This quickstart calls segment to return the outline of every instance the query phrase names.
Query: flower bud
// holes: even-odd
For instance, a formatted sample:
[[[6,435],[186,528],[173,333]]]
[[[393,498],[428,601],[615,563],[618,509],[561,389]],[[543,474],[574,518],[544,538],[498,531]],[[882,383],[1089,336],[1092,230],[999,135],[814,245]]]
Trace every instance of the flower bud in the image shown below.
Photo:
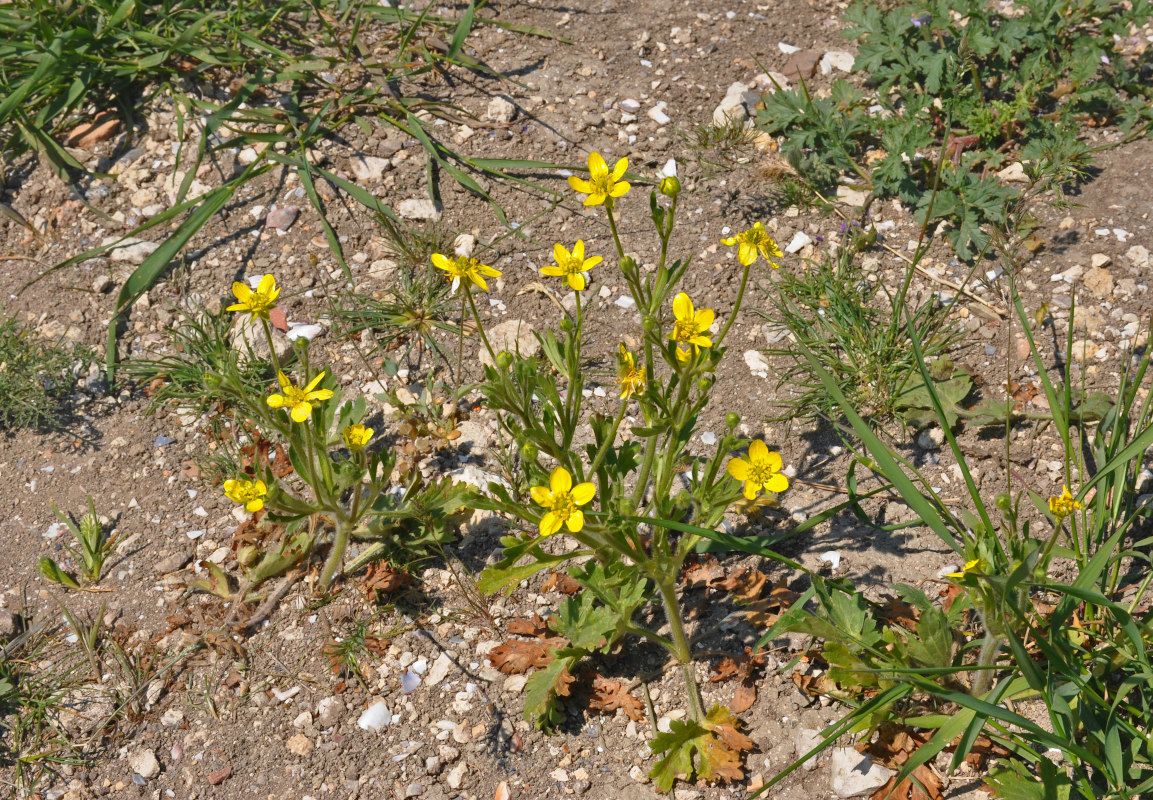
[[[1006,512],[1011,509],[1011,498],[1007,493],[1003,493],[998,495],[995,502],[998,508]]]
[[[730,412],[726,415],[726,426],[730,429],[735,429],[740,423],[741,418],[738,413]]]
[[[655,333],[659,328],[658,320],[651,316],[646,316],[643,321],[643,328],[646,333]]]
[[[501,369],[509,369],[513,363],[513,355],[507,351],[502,351],[496,355],[496,365]]]
[[[535,462],[539,454],[539,448],[532,442],[525,442],[521,448],[521,455],[523,460],[527,462]]]
[[[677,176],[669,176],[662,179],[659,185],[659,190],[661,194],[671,198],[676,198],[679,194],[681,190],[681,185]]]
[[[708,392],[711,388],[713,384],[713,381],[711,377],[704,376],[699,379],[697,383],[698,389],[703,393]]]
[[[566,317],[561,320],[560,325],[560,329],[564,332],[570,332],[573,328],[573,323],[571,319]]]

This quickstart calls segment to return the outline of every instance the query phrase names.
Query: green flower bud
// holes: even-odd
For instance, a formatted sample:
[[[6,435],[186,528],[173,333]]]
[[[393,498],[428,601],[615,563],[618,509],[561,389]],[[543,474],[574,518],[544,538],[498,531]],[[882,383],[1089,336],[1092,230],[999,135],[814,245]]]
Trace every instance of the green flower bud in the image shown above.
[[[521,455],[523,460],[527,462],[535,462],[539,454],[539,449],[533,442],[525,442],[521,448]]]
[[[1007,493],[1003,493],[998,495],[995,502],[998,508],[1005,512],[1011,511],[1011,498]]]
[[[726,426],[730,429],[735,429],[740,423],[741,418],[738,413],[730,412],[726,415]]]
[[[501,369],[509,369],[513,363],[513,355],[507,351],[502,351],[496,355],[496,365]]]
[[[570,332],[573,328],[573,321],[568,317],[566,317],[561,320],[560,325],[560,329],[564,332]]]
[[[709,391],[713,384],[713,380],[711,377],[703,376],[698,380],[697,385],[698,389],[703,393]]]
[[[681,191],[681,185],[677,176],[670,176],[662,179],[659,185],[659,190],[661,194],[674,199]]]
[[[652,316],[646,316],[643,321],[643,328],[645,332],[651,334],[657,332],[659,329],[658,321]]]

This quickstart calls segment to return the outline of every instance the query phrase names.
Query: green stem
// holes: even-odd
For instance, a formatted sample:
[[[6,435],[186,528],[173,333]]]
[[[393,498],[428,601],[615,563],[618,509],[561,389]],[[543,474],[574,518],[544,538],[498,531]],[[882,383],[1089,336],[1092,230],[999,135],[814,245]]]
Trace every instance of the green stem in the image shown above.
[[[973,697],[982,698],[990,689],[994,673],[992,667],[1002,644],[1002,639],[987,630],[986,635],[980,650],[977,662],[977,666],[981,668],[975,675],[970,693]]]
[[[319,579],[319,586],[323,589],[327,589],[335,576],[342,562],[350,537],[350,527],[347,521],[342,517],[338,517],[336,523],[336,529],[331,551],[325,564]]]
[[[613,207],[611,198],[606,200],[605,204],[605,208],[612,236],[620,259],[624,260],[624,252],[613,213]]]
[[[690,706],[690,713],[693,719],[699,721],[704,717],[703,706],[693,671],[691,646],[685,632],[675,588],[671,582],[662,580],[657,583],[670,627],[673,646],[670,650],[681,664]]]
[[[276,352],[269,320],[262,316],[261,321],[266,340],[269,346],[270,356],[278,375],[282,374],[282,370]]]
[[[751,264],[745,265],[736,300],[733,308],[728,319],[723,327],[714,343],[714,347],[720,347],[736,318],[742,304],[746,288],[747,282],[751,269]]]
[[[623,400],[614,421],[611,433],[601,445],[594,457],[589,472],[590,476],[595,476],[596,472],[607,453],[609,449],[615,441],[616,435],[624,416],[627,403]]]
[[[483,324],[476,306],[469,284],[462,281],[466,298],[478,327],[479,334],[487,350],[495,367],[496,364],[496,355],[488,339],[484,329]]]

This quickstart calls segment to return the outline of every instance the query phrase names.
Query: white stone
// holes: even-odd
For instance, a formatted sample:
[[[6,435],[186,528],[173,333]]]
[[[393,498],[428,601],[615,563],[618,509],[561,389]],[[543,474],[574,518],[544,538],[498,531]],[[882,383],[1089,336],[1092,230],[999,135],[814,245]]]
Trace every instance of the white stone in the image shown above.
[[[785,249],[787,253],[794,254],[798,252],[808,245],[812,243],[812,238],[802,231],[798,231],[793,237],[789,244]]]
[[[247,166],[255,163],[258,157],[257,151],[252,147],[241,149],[237,157],[237,161],[242,165]]]
[[[1139,245],[1134,245],[1129,248],[1125,255],[1125,259],[1132,267],[1143,268],[1150,266],[1150,253],[1146,247]]]
[[[495,96],[489,102],[485,114],[486,118],[494,122],[505,124],[512,122],[516,115],[516,106],[507,98],[503,96]]]
[[[410,198],[401,200],[397,207],[397,212],[402,218],[425,221],[438,221],[441,216],[441,212],[431,200],[426,198]]]
[[[802,48],[782,42],[778,42],[778,48],[783,54],[790,55],[799,51]]]
[[[831,788],[838,798],[852,798],[870,793],[884,785],[896,773],[874,762],[866,756],[849,747],[839,747],[833,749],[830,754]]]
[[[454,255],[465,258],[471,257],[477,244],[477,237],[470,233],[462,233],[455,238],[453,243]]]
[[[647,116],[658,125],[667,125],[672,119],[666,114],[664,110],[667,106],[666,101],[661,101],[651,108],[646,112]]]
[[[467,764],[463,762],[452,769],[446,776],[446,782],[450,789],[456,790],[460,788],[463,783],[464,778],[467,773]]]
[[[360,154],[356,154],[350,160],[350,168],[353,175],[360,184],[381,180],[383,173],[391,167],[390,159]]]
[[[916,445],[922,449],[931,451],[939,449],[945,441],[945,437],[943,429],[938,426],[921,431],[916,438]]]
[[[749,350],[744,353],[744,360],[753,375],[762,378],[767,378],[771,367],[761,352],[757,350]]]
[[[852,54],[844,51],[828,51],[822,57],[820,61],[820,67],[822,74],[830,74],[833,69],[848,73],[852,72],[855,58]]]
[[[319,701],[317,706],[316,723],[321,729],[325,729],[333,727],[337,724],[343,716],[346,709],[344,703],[338,698],[334,696],[330,696],[324,698]]]
[[[822,743],[823,738],[818,730],[807,728],[800,728],[794,738],[797,759],[802,757]],[[814,756],[802,764],[802,768],[806,771],[814,771],[819,765],[818,756]]]
[[[639,101],[631,98],[627,98],[620,101],[617,105],[621,111],[627,114],[635,114],[639,111],[640,105]]]
[[[853,207],[863,207],[868,199],[868,192],[850,187],[845,185],[837,185],[836,196],[839,201]]]
[[[513,319],[506,321],[494,326],[486,331],[490,343],[495,353],[505,351],[525,357],[531,357],[539,351],[540,345],[532,325],[526,321]],[[479,357],[482,364],[486,366],[495,366],[487,349],[482,344]]]
[[[1101,268],[1107,266],[1111,263],[1111,257],[1103,253],[1096,253],[1091,256],[1091,266],[1095,268]]]
[[[392,715],[383,701],[378,701],[363,712],[357,720],[357,726],[364,730],[376,732],[390,725],[392,721]]]
[[[1025,172],[1024,167],[1020,162],[1014,162],[998,172],[997,177],[1002,181],[1008,183],[1028,183],[1029,179]]]
[[[431,687],[440,683],[447,675],[449,671],[454,665],[451,657],[448,653],[442,652],[433,663],[424,681],[427,686]]]
[[[728,89],[725,95],[713,113],[713,125],[722,126],[732,122],[743,122],[749,118],[751,109],[760,99],[760,95],[756,92],[752,91],[749,85],[741,82],[734,82]]]
[[[159,243],[131,237],[125,239],[114,249],[110,251],[110,257],[113,262],[123,262],[135,265],[140,265],[159,247]],[[106,240],[105,245],[115,240]]]
[[[151,779],[156,777],[160,772],[160,765],[153,750],[141,748],[130,752],[128,756],[128,764],[129,768],[133,773],[137,774],[146,779]]]

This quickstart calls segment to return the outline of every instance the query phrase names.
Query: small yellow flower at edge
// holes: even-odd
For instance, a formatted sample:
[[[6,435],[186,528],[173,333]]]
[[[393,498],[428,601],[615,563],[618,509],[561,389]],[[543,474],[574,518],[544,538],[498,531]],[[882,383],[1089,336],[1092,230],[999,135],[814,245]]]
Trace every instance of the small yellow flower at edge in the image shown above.
[[[981,567],[981,558],[967,561],[961,572],[948,573],[945,577],[954,578],[964,578],[966,574],[973,572]]]
[[[600,205],[626,194],[632,188],[629,183],[621,180],[628,168],[628,162],[626,158],[619,159],[610,172],[604,159],[598,152],[591,152],[587,159],[590,176],[588,181],[570,175],[568,182],[571,188],[578,192],[588,195],[584,201],[585,206]]]
[[[488,291],[488,287],[484,277],[501,277],[502,272],[480,262],[476,259],[471,257],[459,256],[452,258],[440,253],[433,253],[430,258],[434,266],[447,272],[452,278],[452,293],[456,292],[462,280],[470,281],[484,291]]]
[[[1060,520],[1068,516],[1075,510],[1079,510],[1083,508],[1083,504],[1074,499],[1067,486],[1063,485],[1062,493],[1058,496],[1049,498],[1049,508],[1051,513]]]
[[[634,395],[643,394],[646,382],[646,373],[643,365],[637,365],[634,354],[628,351],[622,342],[619,347],[618,364],[618,379],[621,389],[620,399],[624,400]]]
[[[258,480],[254,481],[243,479],[239,480],[231,479],[225,481],[223,486],[226,497],[234,502],[244,505],[246,512],[255,512],[264,507],[264,499],[267,494],[267,488],[265,482]]]
[[[375,429],[369,428],[362,424],[347,425],[343,430],[342,437],[344,442],[350,451],[356,452],[361,450],[371,441]]]
[[[268,397],[266,403],[273,408],[290,408],[293,421],[300,423],[308,419],[312,411],[313,403],[329,399],[333,396],[333,391],[325,389],[317,391],[316,387],[326,374],[322,371],[307,385],[303,387],[294,386],[282,372],[278,373],[278,378],[283,394],[275,394]]]
[[[551,471],[549,486],[531,486],[530,493],[535,503],[550,510],[540,520],[540,532],[542,536],[549,536],[559,531],[565,524],[569,531],[575,533],[581,530],[584,524],[583,512],[577,507],[589,503],[595,495],[595,485],[587,482],[573,486],[571,474],[564,467],[558,466]]]
[[[739,245],[738,258],[742,266],[749,266],[757,260],[758,254],[762,257],[774,268],[779,268],[779,264],[775,263],[772,259],[782,257],[782,252],[776,242],[768,235],[762,222],[756,222],[753,227],[731,237],[722,239],[722,243],[728,246]]]
[[[789,483],[787,477],[780,473],[782,466],[782,459],[778,453],[769,451],[765,443],[759,439],[753,441],[749,447],[748,460],[735,457],[728,462],[727,471],[734,479],[744,482],[744,497],[752,501],[762,489],[776,493],[780,493],[788,489]]]
[[[553,251],[556,265],[544,267],[540,271],[542,275],[553,277],[562,277],[571,288],[577,291],[583,290],[587,285],[587,279],[584,273],[602,262],[603,258],[599,256],[595,256],[585,259],[585,245],[583,240],[577,240],[573,247],[571,254],[560,243],[554,244]]]
[[[712,341],[705,335],[714,322],[714,312],[709,309],[695,310],[691,300],[687,294],[682,292],[676,295],[673,302],[673,308],[675,317],[674,328],[668,339],[678,342],[677,356],[683,362],[700,347],[712,347]],[[682,345],[692,345],[692,352],[681,349]]]
[[[265,274],[261,279],[256,289],[252,289],[246,284],[242,282],[234,282],[232,288],[233,294],[239,302],[230,306],[226,310],[250,313],[253,319],[259,317],[267,319],[270,311],[275,305],[280,292],[273,274]]]

